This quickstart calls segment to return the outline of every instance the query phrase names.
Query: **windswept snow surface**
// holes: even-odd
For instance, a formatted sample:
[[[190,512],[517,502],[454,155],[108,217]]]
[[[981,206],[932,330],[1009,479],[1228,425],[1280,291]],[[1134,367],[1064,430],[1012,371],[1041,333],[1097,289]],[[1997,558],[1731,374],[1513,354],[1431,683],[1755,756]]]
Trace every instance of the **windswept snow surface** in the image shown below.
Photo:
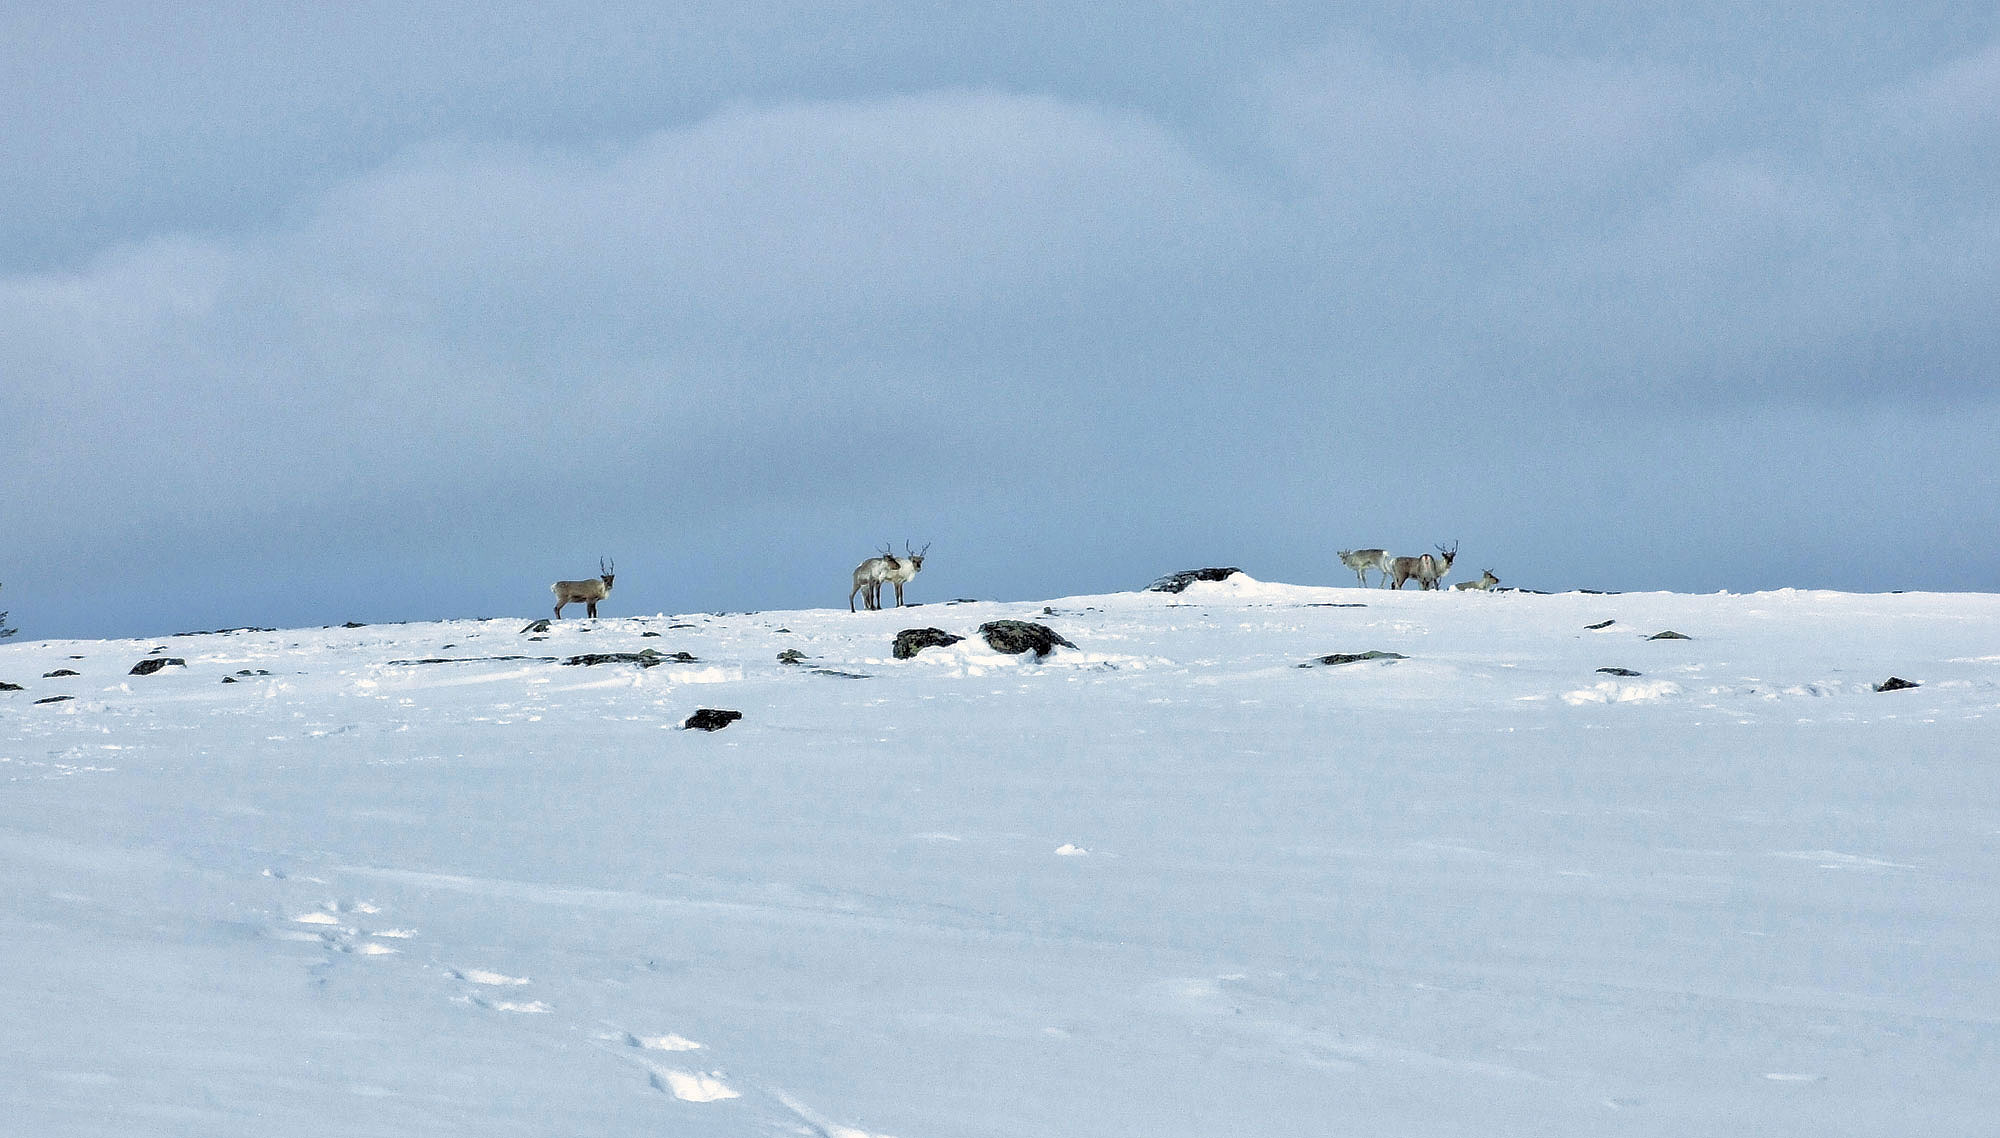
[[[2000,1064],[2000,598],[1987,595],[1525,595],[1294,587],[1237,579],[1188,589],[1036,602],[563,621],[538,641],[516,619],[1,646],[0,757],[0,1131],[24,1135],[815,1135],[819,1136],[1993,1134]],[[934,625],[964,636],[994,618],[1041,620],[1076,644],[1039,662],[995,655],[976,638],[895,661],[898,629]],[[570,667],[548,658],[654,647],[695,662]],[[677,728],[703,705],[744,712],[715,734]],[[1300,668],[1320,656],[1373,650],[1408,658]],[[127,675],[157,647],[187,666]],[[1893,673],[1921,687],[1874,692]]]

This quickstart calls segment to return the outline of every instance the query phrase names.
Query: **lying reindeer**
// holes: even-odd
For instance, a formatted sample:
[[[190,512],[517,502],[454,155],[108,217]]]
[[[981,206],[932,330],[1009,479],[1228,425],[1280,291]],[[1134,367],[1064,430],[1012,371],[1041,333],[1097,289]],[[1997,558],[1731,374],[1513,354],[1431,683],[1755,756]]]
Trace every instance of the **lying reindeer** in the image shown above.
[[[924,551],[911,551],[907,540],[905,556],[898,557],[885,545],[878,556],[865,561],[854,570],[853,587],[850,592],[850,612],[855,611],[854,597],[859,592],[867,609],[877,610],[881,609],[881,586],[885,583],[893,584],[898,607],[904,606],[904,586],[921,570],[928,542]]]
[[[1490,569],[1482,570],[1482,575],[1478,580],[1472,581],[1459,582],[1452,587],[1456,590],[1473,590],[1488,591],[1501,582]]]
[[[1391,569],[1392,557],[1387,551],[1381,549],[1339,550],[1338,557],[1347,567],[1356,571],[1362,587],[1367,585],[1366,573],[1370,570],[1378,571],[1381,575],[1381,583],[1386,587]]]
[[[1397,557],[1392,560],[1391,571],[1393,578],[1392,588],[1399,590],[1406,581],[1413,578],[1419,581],[1421,590],[1438,590],[1441,581],[1449,572],[1457,551],[1457,542],[1448,550],[1439,544],[1437,554],[1427,553],[1418,557]]]
[[[605,598],[612,589],[615,570],[615,561],[609,567],[601,557],[600,562],[600,575],[596,578],[578,581],[560,581],[553,583],[550,587],[557,600],[554,611],[556,618],[560,619],[562,607],[571,603],[581,603],[587,605],[587,615],[591,618],[597,618],[597,603]]]

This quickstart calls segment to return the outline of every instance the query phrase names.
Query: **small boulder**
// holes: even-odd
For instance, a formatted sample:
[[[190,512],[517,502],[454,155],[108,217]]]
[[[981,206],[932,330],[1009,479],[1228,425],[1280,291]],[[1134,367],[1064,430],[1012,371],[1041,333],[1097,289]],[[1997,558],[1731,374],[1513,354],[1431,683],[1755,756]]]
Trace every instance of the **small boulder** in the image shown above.
[[[58,695],[34,700],[35,704],[50,704],[74,700],[75,697],[68,695]]]
[[[787,649],[777,654],[777,660],[782,664],[795,665],[800,664],[808,659],[805,654],[796,649]]]
[[[697,729],[711,732],[721,729],[742,718],[741,711],[723,709],[699,708],[682,723],[682,729]]]
[[[1147,587],[1147,591],[1155,591],[1169,593],[1181,593],[1191,584],[1201,581],[1222,581],[1242,571],[1234,566],[1196,569],[1178,572],[1160,578]]]
[[[25,690],[21,685],[0,681],[0,691],[20,691]]]
[[[160,657],[140,661],[131,668],[128,674],[138,676],[149,675],[157,672],[168,666],[186,667],[185,659],[174,657]]]
[[[1075,649],[1076,646],[1046,626],[1038,623],[1013,620],[999,620],[983,624],[978,631],[992,649],[998,652],[1012,654],[1033,651],[1038,659],[1045,657],[1058,646]]]
[[[546,633],[550,631],[551,621],[547,617],[532,621],[521,629],[519,634],[538,633]]]
[[[78,672],[67,668],[60,668],[43,674],[43,678],[71,677],[81,675]]]
[[[1404,654],[1375,650],[1371,650],[1360,653],[1338,653],[1320,657],[1298,666],[1302,667],[1325,666],[1336,666],[1374,660],[1395,660],[1408,659]]]
[[[1684,634],[1671,630],[1667,630],[1655,634],[1646,638],[1649,640],[1691,640],[1692,638]]]
[[[1911,689],[1921,687],[1919,683],[1892,676],[1885,681],[1872,686],[1877,693],[1891,691]]]
[[[947,646],[961,642],[964,638],[934,627],[902,630],[895,638],[891,654],[896,659],[910,659],[924,648]]]
[[[1585,626],[1586,630],[1601,630],[1612,626],[1616,621],[1612,619],[1607,619],[1600,622],[1590,624]]]
[[[1637,671],[1620,667],[1600,667],[1595,671],[1602,673],[1620,677],[1637,677],[1642,674]]]

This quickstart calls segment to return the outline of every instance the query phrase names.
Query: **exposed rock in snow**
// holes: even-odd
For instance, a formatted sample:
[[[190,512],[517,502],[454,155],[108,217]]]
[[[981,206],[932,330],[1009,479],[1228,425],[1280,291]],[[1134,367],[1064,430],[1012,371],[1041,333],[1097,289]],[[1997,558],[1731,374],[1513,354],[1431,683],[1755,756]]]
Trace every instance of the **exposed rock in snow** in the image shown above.
[[[961,642],[964,638],[933,627],[901,630],[896,636],[892,650],[893,657],[897,659],[910,659],[923,649],[929,647],[943,647]]]
[[[169,666],[186,667],[185,659],[174,657],[160,657],[140,661],[131,668],[129,674],[137,676],[151,675]]]
[[[1242,571],[1234,567],[1212,567],[1182,571],[1159,578],[1147,587],[1147,591],[1181,593],[1190,585],[1199,581],[1222,581]]]
[[[744,713],[734,710],[706,708],[700,708],[684,720],[681,726],[685,729],[697,729],[711,732],[719,730],[742,718]]]
[[[1033,650],[1038,658],[1045,657],[1058,646],[1075,649],[1075,645],[1043,624],[1016,620],[999,620],[985,623],[977,630],[994,651],[1007,654],[1017,654]]]

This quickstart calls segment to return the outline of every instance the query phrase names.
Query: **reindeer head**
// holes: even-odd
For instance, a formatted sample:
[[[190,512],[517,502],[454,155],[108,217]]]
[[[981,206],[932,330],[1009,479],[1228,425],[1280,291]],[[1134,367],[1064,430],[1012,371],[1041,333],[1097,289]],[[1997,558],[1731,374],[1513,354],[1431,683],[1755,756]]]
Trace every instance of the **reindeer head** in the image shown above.
[[[615,573],[615,560],[607,564],[605,558],[600,558],[600,578],[608,592],[612,587]]]
[[[1459,543],[1455,541],[1449,549],[1440,544],[1435,547],[1440,553],[1443,567],[1447,570],[1451,567],[1457,551]]]
[[[914,569],[921,570],[925,554],[930,546],[928,542],[922,551],[912,551],[906,538],[906,554]]]

